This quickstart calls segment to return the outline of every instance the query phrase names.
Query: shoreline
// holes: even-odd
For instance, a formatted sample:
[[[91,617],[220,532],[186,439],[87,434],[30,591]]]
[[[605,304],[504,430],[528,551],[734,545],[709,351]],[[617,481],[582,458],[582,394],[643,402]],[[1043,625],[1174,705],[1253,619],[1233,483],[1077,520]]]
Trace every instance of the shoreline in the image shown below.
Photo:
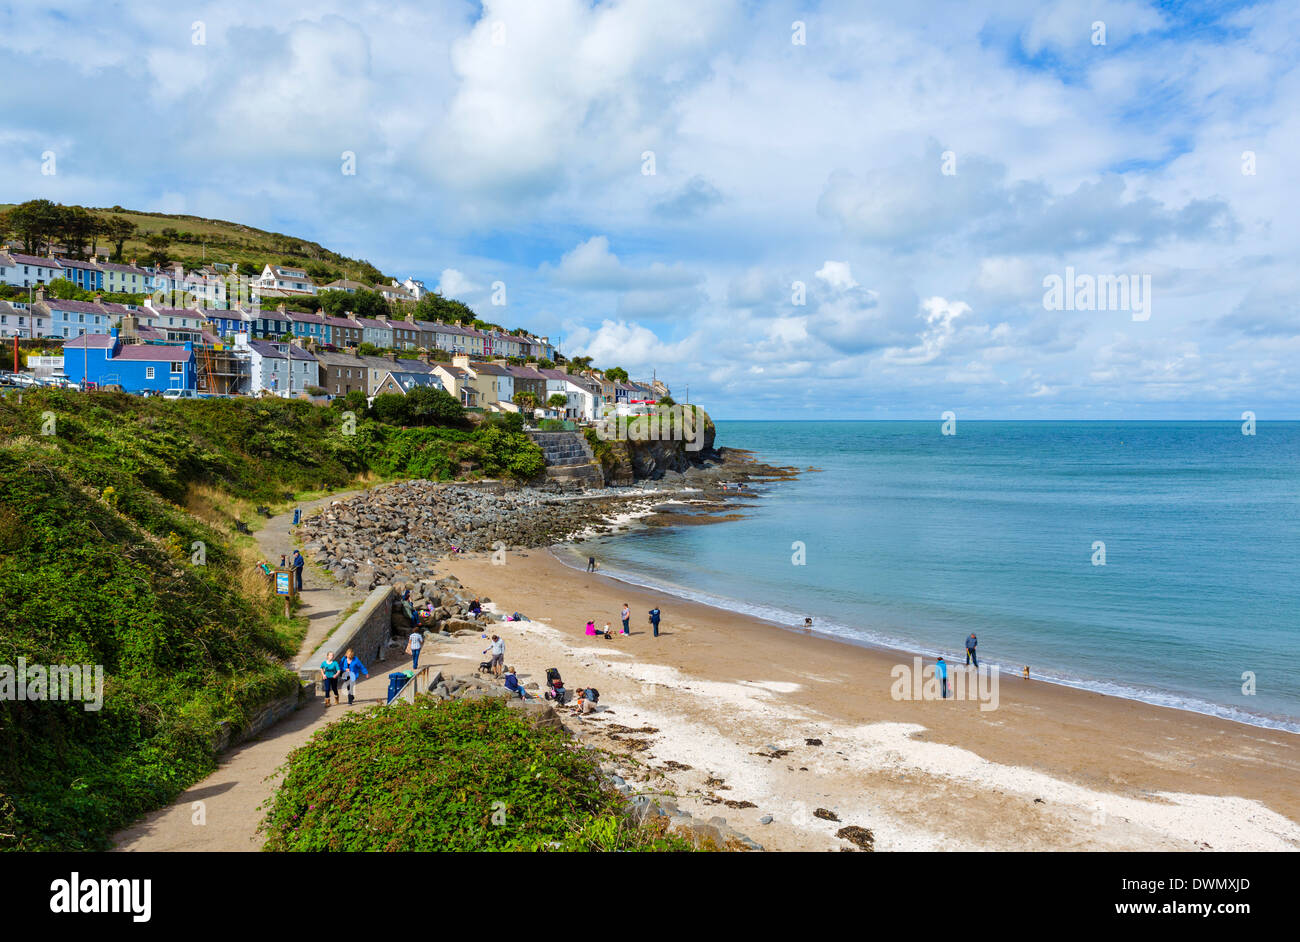
[[[628,761],[669,760],[652,771],[707,816],[719,801],[737,803],[728,820],[771,849],[830,849],[843,844],[833,834],[844,823],[874,829],[879,849],[1300,850],[1300,796],[1292,784],[1300,770],[1300,744],[1292,733],[1002,673],[997,708],[971,700],[896,699],[890,696],[891,672],[908,663],[908,652],[873,648],[793,630],[757,618],[569,567],[549,549],[511,550],[504,565],[493,565],[489,554],[465,554],[439,563],[500,612],[520,611],[534,622],[493,622],[508,644],[507,659],[529,683],[555,665],[570,682],[595,683],[615,717],[573,719],[581,734],[616,752],[634,747]],[[632,604],[632,637],[588,638],[580,630],[587,617],[615,625],[622,600]],[[608,721],[653,730],[656,736],[632,747],[626,732],[602,741],[599,726]],[[433,653],[463,670],[475,640],[439,645]],[[663,638],[652,638],[643,614],[652,605],[664,609]],[[812,812],[816,805],[839,818],[835,823]]]
[[[1300,737],[1300,718],[1278,715],[1250,713],[1229,705],[1219,704],[1185,693],[1139,688],[1127,683],[1112,682],[1112,689],[1106,689],[1100,680],[1062,677],[1051,673],[1032,671],[1031,680],[1160,708],[1218,719],[1248,727],[1282,733]],[[625,585],[724,611],[735,611],[759,623],[803,637],[816,637],[830,642],[907,657],[919,656],[932,661],[936,656],[957,657],[962,652],[921,649],[902,639],[874,638],[860,639],[818,631],[815,624],[810,633],[793,623],[799,616],[789,612],[787,620],[780,620],[755,610],[747,603],[676,585],[639,582],[621,570],[601,568],[600,573]],[[566,568],[582,573],[578,557],[581,551],[571,543],[559,543],[546,548]],[[981,663],[997,666],[1003,677],[1020,676],[1021,670],[981,659]],[[596,534],[602,539],[626,535],[633,528],[627,527],[621,531]],[[697,525],[726,522],[727,518],[706,518],[695,521]],[[657,513],[652,509],[628,517],[634,522]],[[573,565],[562,558],[565,551],[575,554]],[[1178,703],[1159,702],[1162,696]],[[775,610],[770,606],[757,606],[762,609]]]

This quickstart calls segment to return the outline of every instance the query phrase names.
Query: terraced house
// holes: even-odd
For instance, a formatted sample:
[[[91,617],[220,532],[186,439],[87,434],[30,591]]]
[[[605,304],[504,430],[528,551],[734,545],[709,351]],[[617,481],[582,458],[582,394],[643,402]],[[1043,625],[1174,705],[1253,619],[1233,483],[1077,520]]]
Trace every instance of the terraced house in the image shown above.
[[[46,284],[63,276],[63,269],[59,262],[51,257],[40,257],[11,252],[7,253],[0,252],[0,283],[23,287],[29,287]]]
[[[122,293],[145,294],[153,292],[153,276],[151,272],[136,265],[134,258],[130,264],[122,264],[105,261],[98,262],[103,277],[102,290],[109,293]]]
[[[95,301],[90,302],[61,300],[44,298],[44,289],[39,289],[38,298],[32,305],[32,313],[48,318],[48,327],[41,336],[63,339],[75,338],[84,334],[107,334],[110,328],[116,326],[122,317],[137,312],[138,308],[112,303],[104,303],[97,294]]]

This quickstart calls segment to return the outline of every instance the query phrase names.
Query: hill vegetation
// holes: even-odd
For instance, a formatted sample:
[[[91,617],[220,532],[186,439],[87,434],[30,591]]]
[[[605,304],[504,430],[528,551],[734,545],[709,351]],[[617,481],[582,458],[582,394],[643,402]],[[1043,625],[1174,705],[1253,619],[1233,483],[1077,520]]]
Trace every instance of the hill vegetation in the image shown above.
[[[693,849],[684,839],[662,833],[663,823],[638,826],[624,816],[624,799],[604,780],[594,754],[579,748],[563,731],[538,727],[497,698],[447,701],[425,698],[353,714],[315,733],[310,742],[290,755],[284,781],[272,800],[263,828],[267,836],[265,849],[275,851],[657,851]]]
[[[214,739],[223,723],[239,728],[256,708],[294,688],[297,679],[282,664],[297,651],[304,627],[287,618],[256,570],[256,544],[236,530],[235,521],[253,522],[255,506],[287,507],[291,501],[381,477],[419,473],[441,478],[495,474],[523,477],[542,466],[540,450],[503,419],[472,427],[455,404],[436,399],[408,412],[378,396],[379,413],[322,407],[305,401],[225,399],[172,402],[111,393],[87,394],[49,390],[0,396],[0,665],[102,664],[105,676],[103,709],[88,712],[82,703],[0,699],[0,849],[101,849],[112,832],[170,799],[214,767]]]
[[[44,254],[52,244],[61,244],[74,259],[98,253],[110,255],[114,261],[162,264],[179,262],[190,268],[213,262],[238,263],[240,272],[259,274],[267,263],[304,268],[314,279],[325,282],[346,278],[368,284],[390,281],[373,264],[329,250],[318,243],[233,222],[188,215],[173,215],[110,207],[63,206],[41,198],[20,204],[0,204],[0,238],[18,238],[30,254]]]

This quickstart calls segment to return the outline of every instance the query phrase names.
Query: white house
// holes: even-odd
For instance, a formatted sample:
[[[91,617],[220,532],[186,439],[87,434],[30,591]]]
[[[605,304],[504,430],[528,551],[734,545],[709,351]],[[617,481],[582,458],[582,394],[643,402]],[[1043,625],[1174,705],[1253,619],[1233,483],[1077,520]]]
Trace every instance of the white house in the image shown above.
[[[21,287],[27,287],[49,283],[57,278],[65,277],[60,262],[52,258],[32,256],[19,253],[8,253],[0,252],[0,282]]]
[[[317,287],[304,270],[271,265],[267,264],[262,273],[255,283],[257,287],[272,289],[289,293],[312,295],[317,294]]]
[[[25,303],[12,303],[0,299],[0,338],[28,338],[32,336],[31,314]],[[0,355],[0,366],[6,361]]]
[[[423,282],[412,277],[409,277],[399,284],[394,279],[393,286],[404,288],[415,301],[421,300],[429,293]]]
[[[565,395],[568,402],[565,412],[565,418],[589,421],[596,421],[599,417],[599,411],[601,400],[597,384],[583,377],[569,374],[557,369],[539,370],[546,379],[547,400],[555,393]]]

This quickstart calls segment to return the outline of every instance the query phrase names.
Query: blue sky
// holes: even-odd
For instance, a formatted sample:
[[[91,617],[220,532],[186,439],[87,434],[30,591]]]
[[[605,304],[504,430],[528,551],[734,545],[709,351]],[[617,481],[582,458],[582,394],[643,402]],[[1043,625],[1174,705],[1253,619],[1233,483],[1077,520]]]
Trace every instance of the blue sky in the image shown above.
[[[949,409],[966,418],[1181,418],[1300,418],[1300,321],[1297,290],[1300,12],[1289,3],[1008,2],[995,4],[769,3],[689,0],[291,3],[248,1],[1,4],[0,202],[35,198],[219,217],[306,237],[462,298],[489,319],[562,338],[564,350],[648,376],[652,370],[723,418],[935,418]],[[1151,279],[1150,318],[1124,310],[1048,310],[1043,279],[1070,269],[1085,275]],[[506,284],[506,307],[491,304],[493,282]],[[43,152],[55,152],[57,174],[41,174]],[[356,175],[341,173],[343,151],[356,154]]]

